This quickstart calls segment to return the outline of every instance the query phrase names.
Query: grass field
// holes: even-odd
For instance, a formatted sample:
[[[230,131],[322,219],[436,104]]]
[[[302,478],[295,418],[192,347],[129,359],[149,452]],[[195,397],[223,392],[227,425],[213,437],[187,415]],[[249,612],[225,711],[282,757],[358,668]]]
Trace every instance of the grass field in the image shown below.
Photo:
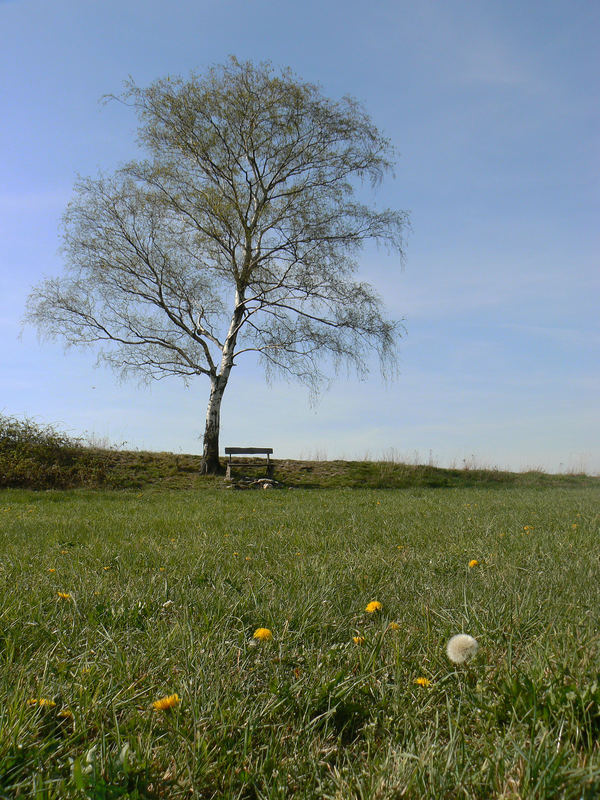
[[[600,619],[599,548],[600,490],[592,488],[487,488],[379,490],[145,491],[0,492],[0,798],[77,798],[386,798],[594,798],[600,796]],[[461,632],[473,634],[481,647],[466,665],[451,665],[444,651],[449,636]],[[154,709],[153,702],[176,694],[180,700],[170,709]],[[253,640],[257,628],[269,628],[272,640]],[[383,608],[369,615],[364,608],[376,599]]]

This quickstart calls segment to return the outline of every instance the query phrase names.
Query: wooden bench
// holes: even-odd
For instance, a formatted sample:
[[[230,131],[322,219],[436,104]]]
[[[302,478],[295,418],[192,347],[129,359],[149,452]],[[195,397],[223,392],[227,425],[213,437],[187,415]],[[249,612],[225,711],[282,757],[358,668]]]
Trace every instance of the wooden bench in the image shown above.
[[[273,470],[273,464],[270,459],[273,452],[273,448],[249,447],[225,447],[225,453],[228,457],[226,472],[226,479],[231,477],[231,468],[233,464],[232,459],[232,455],[266,455],[266,473],[268,477],[272,476]],[[243,467],[260,467],[264,466],[264,460],[258,463],[244,463]]]

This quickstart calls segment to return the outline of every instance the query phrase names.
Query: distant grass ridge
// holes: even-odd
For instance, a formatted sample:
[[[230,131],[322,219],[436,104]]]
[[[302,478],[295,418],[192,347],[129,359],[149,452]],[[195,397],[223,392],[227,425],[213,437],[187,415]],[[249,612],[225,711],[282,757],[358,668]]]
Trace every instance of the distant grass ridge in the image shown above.
[[[21,420],[0,414],[0,488],[57,489],[80,488],[113,488],[118,489],[156,487],[172,489],[198,489],[225,486],[222,477],[200,476],[201,456],[160,452],[130,451],[89,446],[80,438],[69,436],[52,426],[42,426],[31,420]],[[432,488],[487,487],[600,487],[600,478],[577,474],[552,475],[538,471],[518,473],[488,468],[442,468],[429,465],[413,465],[391,461],[303,461],[275,458],[275,478],[286,486],[301,488],[349,488],[396,489],[416,487]],[[233,478],[245,475],[244,464],[258,459],[245,459],[233,471]],[[247,472],[256,477],[263,474],[255,468]]]

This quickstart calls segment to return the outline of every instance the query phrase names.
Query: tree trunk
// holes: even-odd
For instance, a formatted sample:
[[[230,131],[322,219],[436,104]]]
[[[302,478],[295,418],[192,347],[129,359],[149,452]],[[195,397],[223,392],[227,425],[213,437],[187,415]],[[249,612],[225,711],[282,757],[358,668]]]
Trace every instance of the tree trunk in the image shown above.
[[[203,474],[210,474],[215,475],[222,472],[219,457],[220,408],[226,382],[221,381],[218,377],[211,381],[211,389],[206,418],[205,430],[203,440],[203,454],[200,472]]]
[[[219,460],[220,407],[225,388],[228,382],[230,373],[234,363],[234,353],[238,332],[243,320],[244,310],[244,300],[243,293],[238,288],[235,295],[235,305],[229,329],[223,348],[219,373],[211,375],[211,391],[207,410],[205,430],[203,444],[203,455],[201,467],[201,474],[218,474],[222,472]]]

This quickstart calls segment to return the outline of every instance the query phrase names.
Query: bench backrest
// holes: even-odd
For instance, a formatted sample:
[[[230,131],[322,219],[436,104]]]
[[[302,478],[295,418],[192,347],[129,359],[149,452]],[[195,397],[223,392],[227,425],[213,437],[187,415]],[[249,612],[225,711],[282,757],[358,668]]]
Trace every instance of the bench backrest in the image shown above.
[[[225,447],[225,454],[229,455],[232,454],[265,454],[269,455],[273,453],[273,448],[249,447]]]

